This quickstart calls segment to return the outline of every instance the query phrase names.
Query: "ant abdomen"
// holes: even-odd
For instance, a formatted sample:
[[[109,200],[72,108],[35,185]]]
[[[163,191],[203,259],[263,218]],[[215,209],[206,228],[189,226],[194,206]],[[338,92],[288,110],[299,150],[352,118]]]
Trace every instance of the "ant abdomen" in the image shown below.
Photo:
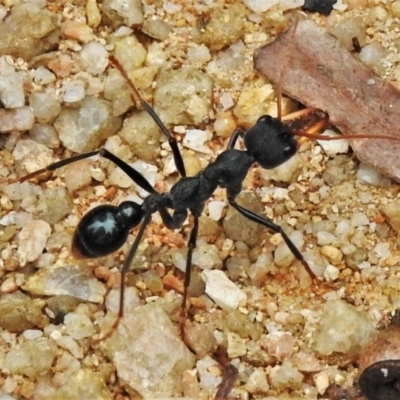
[[[131,229],[139,224],[143,217],[143,210],[140,204],[130,201],[124,201],[119,206],[107,205],[101,205],[94,208],[87,213],[79,223],[74,233],[72,244],[72,251],[75,257],[80,258],[94,258],[108,255],[116,251],[124,244]]]

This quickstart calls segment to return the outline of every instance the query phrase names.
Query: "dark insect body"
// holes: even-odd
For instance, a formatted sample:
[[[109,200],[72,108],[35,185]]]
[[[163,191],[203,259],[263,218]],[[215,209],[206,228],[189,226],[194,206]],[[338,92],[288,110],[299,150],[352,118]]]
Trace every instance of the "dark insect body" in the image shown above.
[[[181,176],[169,192],[159,193],[150,184],[143,175],[107,150],[102,149],[75,156],[55,163],[43,169],[11,181],[24,182],[45,172],[52,171],[77,161],[99,155],[109,160],[121,169],[140,187],[149,193],[141,205],[132,201],[124,201],[119,206],[101,205],[90,210],[79,223],[73,236],[72,251],[77,258],[94,258],[111,254],[120,248],[126,240],[131,229],[141,224],[133,244],[125,258],[121,273],[121,281],[120,304],[118,318],[110,331],[102,339],[112,333],[123,315],[124,278],[130,267],[144,233],[152,218],[152,214],[159,212],[164,225],[169,229],[177,229],[181,228],[189,213],[193,216],[193,223],[188,242],[188,249],[182,306],[182,318],[186,315],[185,311],[188,287],[190,282],[193,251],[196,245],[199,227],[199,218],[203,211],[206,202],[218,187],[225,188],[229,204],[246,218],[266,227],[275,233],[279,233],[295,257],[305,268],[313,280],[318,280],[301,253],[280,226],[265,217],[259,215],[239,205],[235,200],[242,188],[242,183],[251,167],[256,163],[265,169],[272,169],[286,162],[296,153],[298,145],[294,135],[329,140],[339,139],[314,134],[329,120],[325,113],[324,118],[306,131],[295,131],[281,121],[280,98],[278,96],[278,119],[267,115],[260,117],[254,126],[246,132],[239,129],[234,131],[225,151],[205,168],[192,177],[187,177],[182,157],[175,140],[150,105],[144,101],[117,60],[111,56],[110,60],[126,79],[134,95],[134,99],[139,101],[141,107],[148,112],[168,139],[177,169]],[[295,118],[318,111],[315,109],[306,109],[293,114]],[[238,138],[242,138],[246,150],[234,149]],[[365,137],[372,138],[381,137],[377,135],[349,135],[340,137],[355,138]],[[385,136],[385,139],[399,139]]]

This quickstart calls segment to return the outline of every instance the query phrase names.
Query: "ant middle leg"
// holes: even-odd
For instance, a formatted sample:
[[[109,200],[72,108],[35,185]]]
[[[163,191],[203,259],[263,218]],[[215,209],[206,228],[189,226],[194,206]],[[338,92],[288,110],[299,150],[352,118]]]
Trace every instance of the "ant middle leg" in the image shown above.
[[[317,277],[308,264],[301,253],[280,226],[274,223],[270,220],[255,213],[241,206],[236,202],[234,197],[228,194],[228,201],[230,205],[234,208],[241,214],[248,219],[268,228],[275,233],[279,233],[282,237],[288,247],[297,260],[302,264],[313,281],[317,280]]]

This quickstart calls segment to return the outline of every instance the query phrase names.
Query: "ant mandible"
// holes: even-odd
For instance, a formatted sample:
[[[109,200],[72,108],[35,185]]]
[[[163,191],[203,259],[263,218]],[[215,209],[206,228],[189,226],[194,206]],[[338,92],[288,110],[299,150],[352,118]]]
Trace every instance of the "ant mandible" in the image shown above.
[[[100,205],[89,211],[78,224],[72,239],[72,253],[78,258],[95,258],[108,255],[119,249],[125,242],[131,229],[142,223],[136,237],[124,261],[121,271],[121,284],[118,317],[109,333],[113,332],[123,315],[124,301],[124,278],[130,267],[144,233],[151,220],[153,213],[159,212],[165,226],[169,229],[180,229],[190,212],[193,217],[193,225],[189,236],[182,304],[182,316],[185,315],[188,288],[191,276],[192,258],[199,230],[199,219],[207,201],[218,187],[226,189],[228,203],[246,218],[266,227],[275,233],[279,233],[294,256],[304,267],[313,280],[318,279],[299,251],[281,227],[265,217],[259,215],[239,205],[235,200],[242,188],[242,183],[251,167],[256,163],[265,169],[272,169],[286,162],[297,152],[298,144],[294,135],[325,140],[339,139],[314,134],[328,122],[328,116],[324,113],[323,119],[306,131],[295,131],[283,123],[281,116],[281,95],[278,91],[278,119],[268,115],[261,116],[253,127],[246,132],[240,129],[234,131],[225,150],[205,168],[192,177],[186,177],[185,166],[175,138],[170,133],[152,107],[143,99],[123,68],[114,57],[110,57],[110,61],[125,78],[132,91],[134,101],[138,100],[140,104],[150,115],[167,138],[171,147],[175,164],[181,177],[172,187],[169,192],[159,194],[139,172],[107,150],[102,149],[82,154],[54,163],[49,166],[18,179],[11,179],[7,182],[24,182],[44,173],[53,171],[76,161],[99,155],[112,162],[121,169],[140,187],[149,193],[141,205],[132,201],[123,201],[119,206],[107,205]],[[363,135],[343,135],[339,138],[382,138],[382,136],[365,134]],[[291,115],[293,119],[318,110],[315,109],[305,109]],[[246,150],[239,150],[234,148],[239,137],[243,140]],[[388,139],[399,140],[396,136],[384,136]]]

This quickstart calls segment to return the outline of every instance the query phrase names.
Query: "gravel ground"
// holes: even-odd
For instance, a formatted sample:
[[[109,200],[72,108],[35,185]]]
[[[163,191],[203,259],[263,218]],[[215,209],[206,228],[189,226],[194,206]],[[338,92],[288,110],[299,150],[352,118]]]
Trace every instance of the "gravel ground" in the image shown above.
[[[362,399],[357,384],[360,373],[357,363],[369,340],[388,323],[400,303],[400,254],[397,247],[400,224],[398,185],[356,161],[347,142],[318,143],[307,140],[292,159],[274,171],[253,167],[244,182],[238,203],[268,217],[284,228],[323,283],[314,283],[278,236],[228,210],[224,190],[218,188],[205,207],[193,261],[190,307],[181,340],[178,327],[190,219],[177,231],[166,230],[157,214],[147,229],[126,281],[124,316],[114,333],[102,339],[117,318],[121,264],[137,233],[134,229],[120,250],[108,256],[88,261],[74,259],[70,244],[76,227],[86,211],[104,202],[116,205],[125,200],[141,202],[146,194],[110,162],[95,155],[28,182],[0,184],[0,369],[0,399],[68,400],[193,398],[282,399]],[[253,52],[285,29],[292,17],[275,7],[267,10],[266,1],[196,1],[121,0],[55,2],[14,0],[0,4],[0,133],[0,182],[22,176],[77,153],[106,148],[141,172],[158,191],[167,191],[179,179],[168,143],[146,112],[136,109],[124,77],[109,64],[109,54],[117,58],[144,98],[150,102],[178,140],[188,175],[195,175],[224,150],[236,125],[248,130],[262,114],[276,115],[276,89],[253,69]],[[329,18],[316,14],[307,15],[336,35],[351,51],[356,36],[361,48],[360,58],[397,87],[400,76],[398,61],[400,2],[351,0],[337,3]],[[285,114],[299,107],[293,100],[283,98]]]

